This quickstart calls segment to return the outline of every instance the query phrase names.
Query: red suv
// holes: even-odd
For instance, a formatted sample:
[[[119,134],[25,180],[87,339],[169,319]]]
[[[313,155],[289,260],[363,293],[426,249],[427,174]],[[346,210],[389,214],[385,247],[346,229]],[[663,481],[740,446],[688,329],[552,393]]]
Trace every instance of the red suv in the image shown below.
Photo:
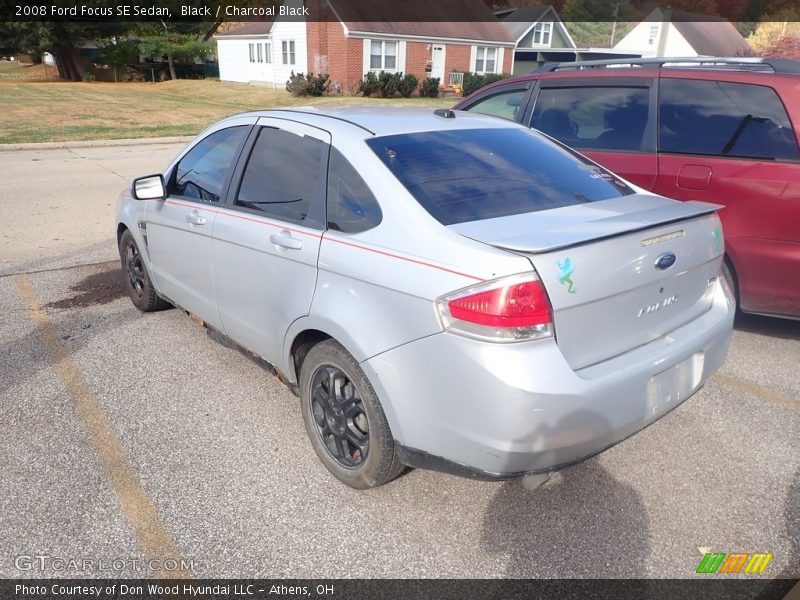
[[[800,317],[800,154],[796,132],[800,127],[800,62],[775,59],[725,58],[670,58],[546,64],[530,75],[506,79],[481,89],[459,103],[455,108],[511,119],[537,129],[574,148],[645,189],[680,200],[703,200],[726,206],[719,213],[724,226],[726,246],[725,270],[743,312]]]

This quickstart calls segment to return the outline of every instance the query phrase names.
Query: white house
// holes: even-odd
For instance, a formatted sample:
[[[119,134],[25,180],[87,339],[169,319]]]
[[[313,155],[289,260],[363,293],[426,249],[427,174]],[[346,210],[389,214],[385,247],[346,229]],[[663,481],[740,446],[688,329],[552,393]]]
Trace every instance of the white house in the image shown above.
[[[657,8],[648,15],[645,20],[639,23],[614,46],[616,50],[635,52],[644,57],[744,56],[754,56],[750,46],[733,25],[725,19],[666,9]]]
[[[215,35],[221,81],[252,83],[260,83],[272,87],[284,87],[292,71],[299,73],[307,73],[307,38],[305,21],[297,17],[285,18],[280,16],[269,22],[252,22],[235,29]],[[302,0],[285,2],[287,6],[297,5],[302,7]]]

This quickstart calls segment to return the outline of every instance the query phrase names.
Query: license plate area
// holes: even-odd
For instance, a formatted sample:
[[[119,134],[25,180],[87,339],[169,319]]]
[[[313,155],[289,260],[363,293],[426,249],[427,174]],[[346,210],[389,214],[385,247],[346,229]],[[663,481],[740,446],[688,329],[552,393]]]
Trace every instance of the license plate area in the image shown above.
[[[651,377],[648,382],[646,391],[647,417],[652,418],[662,414],[674,407],[694,393],[701,383],[704,360],[704,352],[699,352],[671,367]]]

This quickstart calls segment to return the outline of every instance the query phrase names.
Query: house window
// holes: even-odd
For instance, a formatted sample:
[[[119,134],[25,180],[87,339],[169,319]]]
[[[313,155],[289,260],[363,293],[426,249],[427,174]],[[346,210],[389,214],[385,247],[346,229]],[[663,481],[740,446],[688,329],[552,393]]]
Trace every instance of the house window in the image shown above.
[[[288,64],[295,65],[295,41],[282,41],[282,60],[284,65]]]
[[[391,41],[376,41],[372,40],[370,48],[370,70],[381,71],[381,70],[390,71],[395,71],[397,68],[397,42]]]
[[[648,45],[654,45],[659,33],[659,25],[654,25],[649,27]]]
[[[252,64],[253,63],[255,62],[255,44],[250,42],[249,47],[249,60]]]
[[[263,61],[263,49],[262,44],[257,44],[257,62],[262,63]]]
[[[496,70],[496,64],[497,48],[489,47],[477,47],[476,53],[475,72],[480,73],[494,73]]]
[[[540,22],[534,26],[533,30],[532,45],[541,45],[550,46],[551,42],[552,24],[551,22]]]
[[[269,43],[265,43],[264,46],[265,63],[270,63],[272,62],[271,51],[271,44]]]

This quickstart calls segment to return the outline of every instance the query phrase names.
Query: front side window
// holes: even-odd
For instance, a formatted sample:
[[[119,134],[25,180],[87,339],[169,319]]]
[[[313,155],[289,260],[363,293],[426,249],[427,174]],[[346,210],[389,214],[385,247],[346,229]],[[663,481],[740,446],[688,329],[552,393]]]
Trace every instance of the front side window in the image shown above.
[[[533,31],[533,45],[542,45],[549,46],[550,44],[552,28],[552,23],[548,22],[540,22],[535,25]]]
[[[282,41],[282,60],[284,65],[295,65],[295,41]]]
[[[252,64],[253,63],[255,62],[255,44],[250,42],[249,47],[249,60]]]
[[[575,148],[632,151],[655,151],[652,140],[646,134],[649,115],[649,101],[650,91],[648,87],[592,87],[543,88],[540,92],[532,115],[531,126]]]
[[[328,145],[314,137],[300,135],[270,127],[264,127],[260,131],[245,168],[236,200],[237,205],[276,219],[318,229],[324,228],[325,171],[328,155]]]
[[[764,159],[799,160],[797,140],[785,108],[772,88],[764,86],[713,81],[669,79],[665,78],[660,82],[659,103],[659,148],[660,152]]]
[[[261,44],[257,44],[257,51],[258,61],[259,63],[263,62],[263,48]]]
[[[264,45],[265,61],[266,63],[270,63],[272,62],[271,51],[271,44],[269,43],[265,43]]]
[[[355,233],[367,230],[379,224],[382,219],[382,212],[377,201],[367,185],[347,159],[337,149],[331,148],[327,196],[327,220],[329,229],[346,233]]]
[[[496,60],[497,48],[487,47],[477,47],[476,52],[475,72],[480,73],[494,73],[496,69]]]
[[[526,89],[515,89],[513,90],[505,90],[483,98],[466,109],[469,111],[516,121],[527,91]]]
[[[633,193],[632,189],[612,174],[574,152],[530,131],[518,128],[468,129],[404,134],[370,138],[367,144],[414,197],[436,220],[445,225],[509,216],[614,198]]]
[[[397,69],[397,42],[391,41],[382,41],[372,40],[370,43],[370,70],[379,71],[393,71]]]
[[[178,163],[171,188],[171,195],[208,202],[218,202],[222,195],[227,175],[232,166],[249,128],[248,126],[237,126],[218,131],[208,136],[195,145]]]

